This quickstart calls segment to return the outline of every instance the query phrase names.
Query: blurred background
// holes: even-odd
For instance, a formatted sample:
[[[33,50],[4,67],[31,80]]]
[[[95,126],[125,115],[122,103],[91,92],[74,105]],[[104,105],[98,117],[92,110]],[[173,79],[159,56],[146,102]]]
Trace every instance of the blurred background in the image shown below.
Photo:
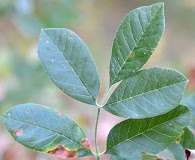
[[[1,115],[10,108],[18,104],[31,102],[38,103],[57,109],[75,119],[84,129],[88,137],[94,152],[93,136],[94,132],[95,117],[97,110],[95,107],[78,102],[67,96],[51,82],[43,70],[38,59],[37,52],[37,44],[38,38],[41,28],[68,28],[77,33],[89,48],[97,66],[101,82],[101,88],[99,98],[102,97],[109,83],[109,62],[111,54],[112,43],[117,29],[122,20],[127,13],[137,7],[148,5],[161,1],[155,0],[141,0],[137,1],[129,0],[114,0],[110,1],[100,0],[5,0],[0,0],[0,113]],[[164,35],[150,60],[144,67],[149,67],[160,66],[174,68],[186,75],[190,79],[183,103],[188,104],[194,111],[195,99],[194,94],[195,90],[195,0],[178,0],[176,1],[165,1],[166,29]],[[0,123],[0,160],[59,160],[56,157],[32,151],[15,142],[7,132],[1,121]],[[104,151],[106,138],[109,131],[120,119],[103,111],[101,117],[99,127],[99,136],[100,150]],[[195,128],[195,114],[191,122],[192,129]],[[104,156],[101,160],[108,160],[109,156]],[[79,159],[96,160],[93,157]]]

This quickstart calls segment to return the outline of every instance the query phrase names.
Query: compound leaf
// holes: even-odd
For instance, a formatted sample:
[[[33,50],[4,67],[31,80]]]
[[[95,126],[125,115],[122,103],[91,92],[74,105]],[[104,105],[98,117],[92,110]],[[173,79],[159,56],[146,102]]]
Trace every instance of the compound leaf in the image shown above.
[[[43,67],[47,74],[53,82],[56,85],[63,91],[70,96],[78,100],[89,104],[96,105],[96,99],[99,91],[100,85],[99,78],[94,61],[87,47],[81,39],[73,32],[67,29],[43,29],[40,35],[38,45],[38,49],[39,57],[43,66]]]
[[[37,104],[23,104],[15,107],[11,109],[2,116],[2,120],[10,133],[14,139],[20,143],[28,148],[38,151],[56,155],[57,156],[62,158],[79,157],[87,156],[92,154],[90,150],[88,141],[83,131],[80,126],[71,119],[62,113],[50,108]]]
[[[106,154],[110,154],[114,156],[123,158],[127,158],[131,157],[132,159],[141,160],[141,152],[146,152],[152,154],[156,154],[163,150],[170,144],[175,141],[179,137],[183,134],[183,128],[187,126],[189,122],[190,116],[190,110],[186,107],[181,105],[167,113],[156,117],[143,119],[128,119],[118,124],[112,128],[108,136],[107,143],[107,147]]]
[[[179,105],[183,95],[186,85],[188,81],[185,76],[175,70],[163,68],[152,68],[150,69],[145,69],[140,71],[136,74],[127,79],[123,80],[115,90],[112,94],[108,101],[103,108],[109,112],[115,115],[128,118],[143,118],[156,116],[167,112]]]
[[[116,34],[115,38],[113,42],[112,53],[110,64],[110,86],[115,83],[132,75],[138,71],[147,61],[153,52],[161,38],[164,31],[165,26],[164,13],[164,3],[158,3],[150,6],[146,6],[138,8],[130,12],[123,20]]]

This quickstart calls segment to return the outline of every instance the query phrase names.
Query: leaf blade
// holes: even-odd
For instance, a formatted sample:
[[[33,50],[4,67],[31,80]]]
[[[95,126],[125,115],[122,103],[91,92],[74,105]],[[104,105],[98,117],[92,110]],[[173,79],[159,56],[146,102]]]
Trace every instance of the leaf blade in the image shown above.
[[[108,136],[107,143],[107,147],[106,154],[111,154],[111,155],[123,158],[141,159],[141,152],[145,152],[155,154],[163,150],[171,143],[177,139],[183,132],[183,128],[187,126],[189,122],[190,116],[190,110],[186,107],[181,105],[176,108],[165,114],[156,117],[143,119],[129,119],[122,122],[113,127],[110,132]]]
[[[161,38],[164,31],[165,26],[164,11],[164,3],[157,3],[150,6],[141,7],[134,10],[129,13],[123,20],[117,32],[113,43],[111,60],[110,61],[110,86],[113,84],[130,76],[137,72],[146,62],[152,54],[157,45]]]
[[[167,112],[176,107],[180,102],[182,98],[186,85],[188,81],[185,76],[175,70],[163,68],[159,68],[155,67],[156,68],[145,69],[140,71],[136,74],[127,79],[123,80],[111,95],[108,101],[103,108],[107,111],[117,116],[128,118],[145,118],[159,115]]]
[[[62,29],[43,29],[40,34],[38,46],[38,55],[43,67],[47,74],[54,84],[60,88],[60,89],[71,97],[75,99],[89,104],[96,105],[96,99],[99,91],[100,85],[99,78],[95,64],[91,55],[87,47],[81,39],[73,32],[67,29]]]
[[[2,119],[7,129],[10,133],[14,139],[26,147],[34,150],[46,153],[54,154],[62,158],[87,156],[92,154],[89,148],[83,145],[83,141],[87,141],[85,134],[79,125],[74,122],[73,120],[61,113],[55,110],[42,105],[34,104],[23,104],[15,107],[11,109],[7,112],[3,114]],[[60,149],[64,155],[60,155],[57,153]]]

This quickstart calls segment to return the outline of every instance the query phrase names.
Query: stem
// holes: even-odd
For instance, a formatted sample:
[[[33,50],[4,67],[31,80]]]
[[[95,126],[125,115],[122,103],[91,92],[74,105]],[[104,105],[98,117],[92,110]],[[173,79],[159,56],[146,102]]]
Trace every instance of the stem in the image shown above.
[[[107,96],[109,93],[111,87],[108,87],[103,97],[102,98],[101,102],[100,102],[99,106],[103,106],[104,101],[105,101]]]
[[[95,131],[95,144],[96,152],[96,156],[97,160],[99,160],[100,156],[98,146],[97,135],[98,125],[100,113],[101,108],[98,108],[97,119],[96,117]]]
[[[101,104],[97,104],[98,108],[97,116],[96,120],[95,129],[95,141],[96,155],[97,160],[100,160],[100,155],[101,157],[102,153],[99,153],[98,142],[97,137],[98,139],[97,135],[98,129],[98,125],[100,114],[101,109],[106,98],[110,90],[110,87],[108,87],[100,103]]]

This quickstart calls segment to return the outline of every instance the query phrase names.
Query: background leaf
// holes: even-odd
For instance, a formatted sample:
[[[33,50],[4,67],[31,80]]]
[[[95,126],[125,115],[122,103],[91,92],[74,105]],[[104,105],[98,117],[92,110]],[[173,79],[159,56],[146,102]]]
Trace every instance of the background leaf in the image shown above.
[[[191,109],[192,113],[192,114],[189,126],[194,129],[195,129],[195,94],[190,94],[192,95],[189,95],[183,98],[182,102],[181,103],[187,106]]]
[[[77,157],[81,157],[89,155],[93,155],[92,154],[89,148],[89,144],[85,135],[81,127],[68,117],[64,115],[64,114],[50,108],[37,104],[23,104],[15,107],[11,109],[2,116],[2,119],[8,130],[16,141],[17,141],[28,148],[38,151],[47,153],[54,154],[59,157],[64,158]]]
[[[181,135],[180,143],[184,149],[186,148],[191,149],[195,149],[195,136],[190,129],[186,127],[185,129],[184,127],[184,132],[182,136]]]
[[[141,152],[145,152],[153,154],[156,154],[163,150],[171,143],[177,139],[183,132],[183,128],[187,126],[189,122],[190,116],[190,110],[186,107],[181,105],[176,108],[165,114],[156,117],[143,119],[130,119],[123,121],[112,128],[108,136],[107,143],[107,147],[106,154],[110,154],[114,156],[125,158],[131,158],[136,160],[141,159]]]
[[[184,160],[184,155],[185,157],[184,150],[180,144],[176,142],[175,142],[171,144],[170,144],[167,149],[171,152],[175,159],[176,160]]]
[[[39,57],[43,66],[43,67],[50,78],[53,82],[55,84],[63,91],[70,96],[78,100],[86,103],[95,105],[97,96],[99,91],[100,84],[99,83],[99,79],[95,64],[86,45],[83,42],[75,33],[67,29],[42,29],[39,39],[39,44],[38,49]]]
[[[108,101],[103,108],[109,112],[115,115],[128,118],[143,118],[156,116],[167,112],[179,105],[183,95],[186,85],[188,81],[182,74],[174,70],[162,68],[150,68],[152,69],[147,69],[139,71],[138,73],[131,77],[127,79],[122,81],[112,94]]]
[[[142,153],[142,160],[165,160],[163,159],[158,157],[158,156],[145,153]]]
[[[164,7],[163,3],[158,3],[150,6],[141,7],[134,10],[129,13],[123,20],[117,32],[113,43],[111,60],[110,63],[110,86],[115,83],[130,76],[139,70],[146,62],[149,58],[153,52],[162,36],[165,26],[164,21]]]
[[[145,153],[142,153],[142,159],[140,160],[164,160],[154,155],[149,154]],[[110,160],[134,160],[136,159],[128,158],[123,158],[112,156],[111,156]]]

